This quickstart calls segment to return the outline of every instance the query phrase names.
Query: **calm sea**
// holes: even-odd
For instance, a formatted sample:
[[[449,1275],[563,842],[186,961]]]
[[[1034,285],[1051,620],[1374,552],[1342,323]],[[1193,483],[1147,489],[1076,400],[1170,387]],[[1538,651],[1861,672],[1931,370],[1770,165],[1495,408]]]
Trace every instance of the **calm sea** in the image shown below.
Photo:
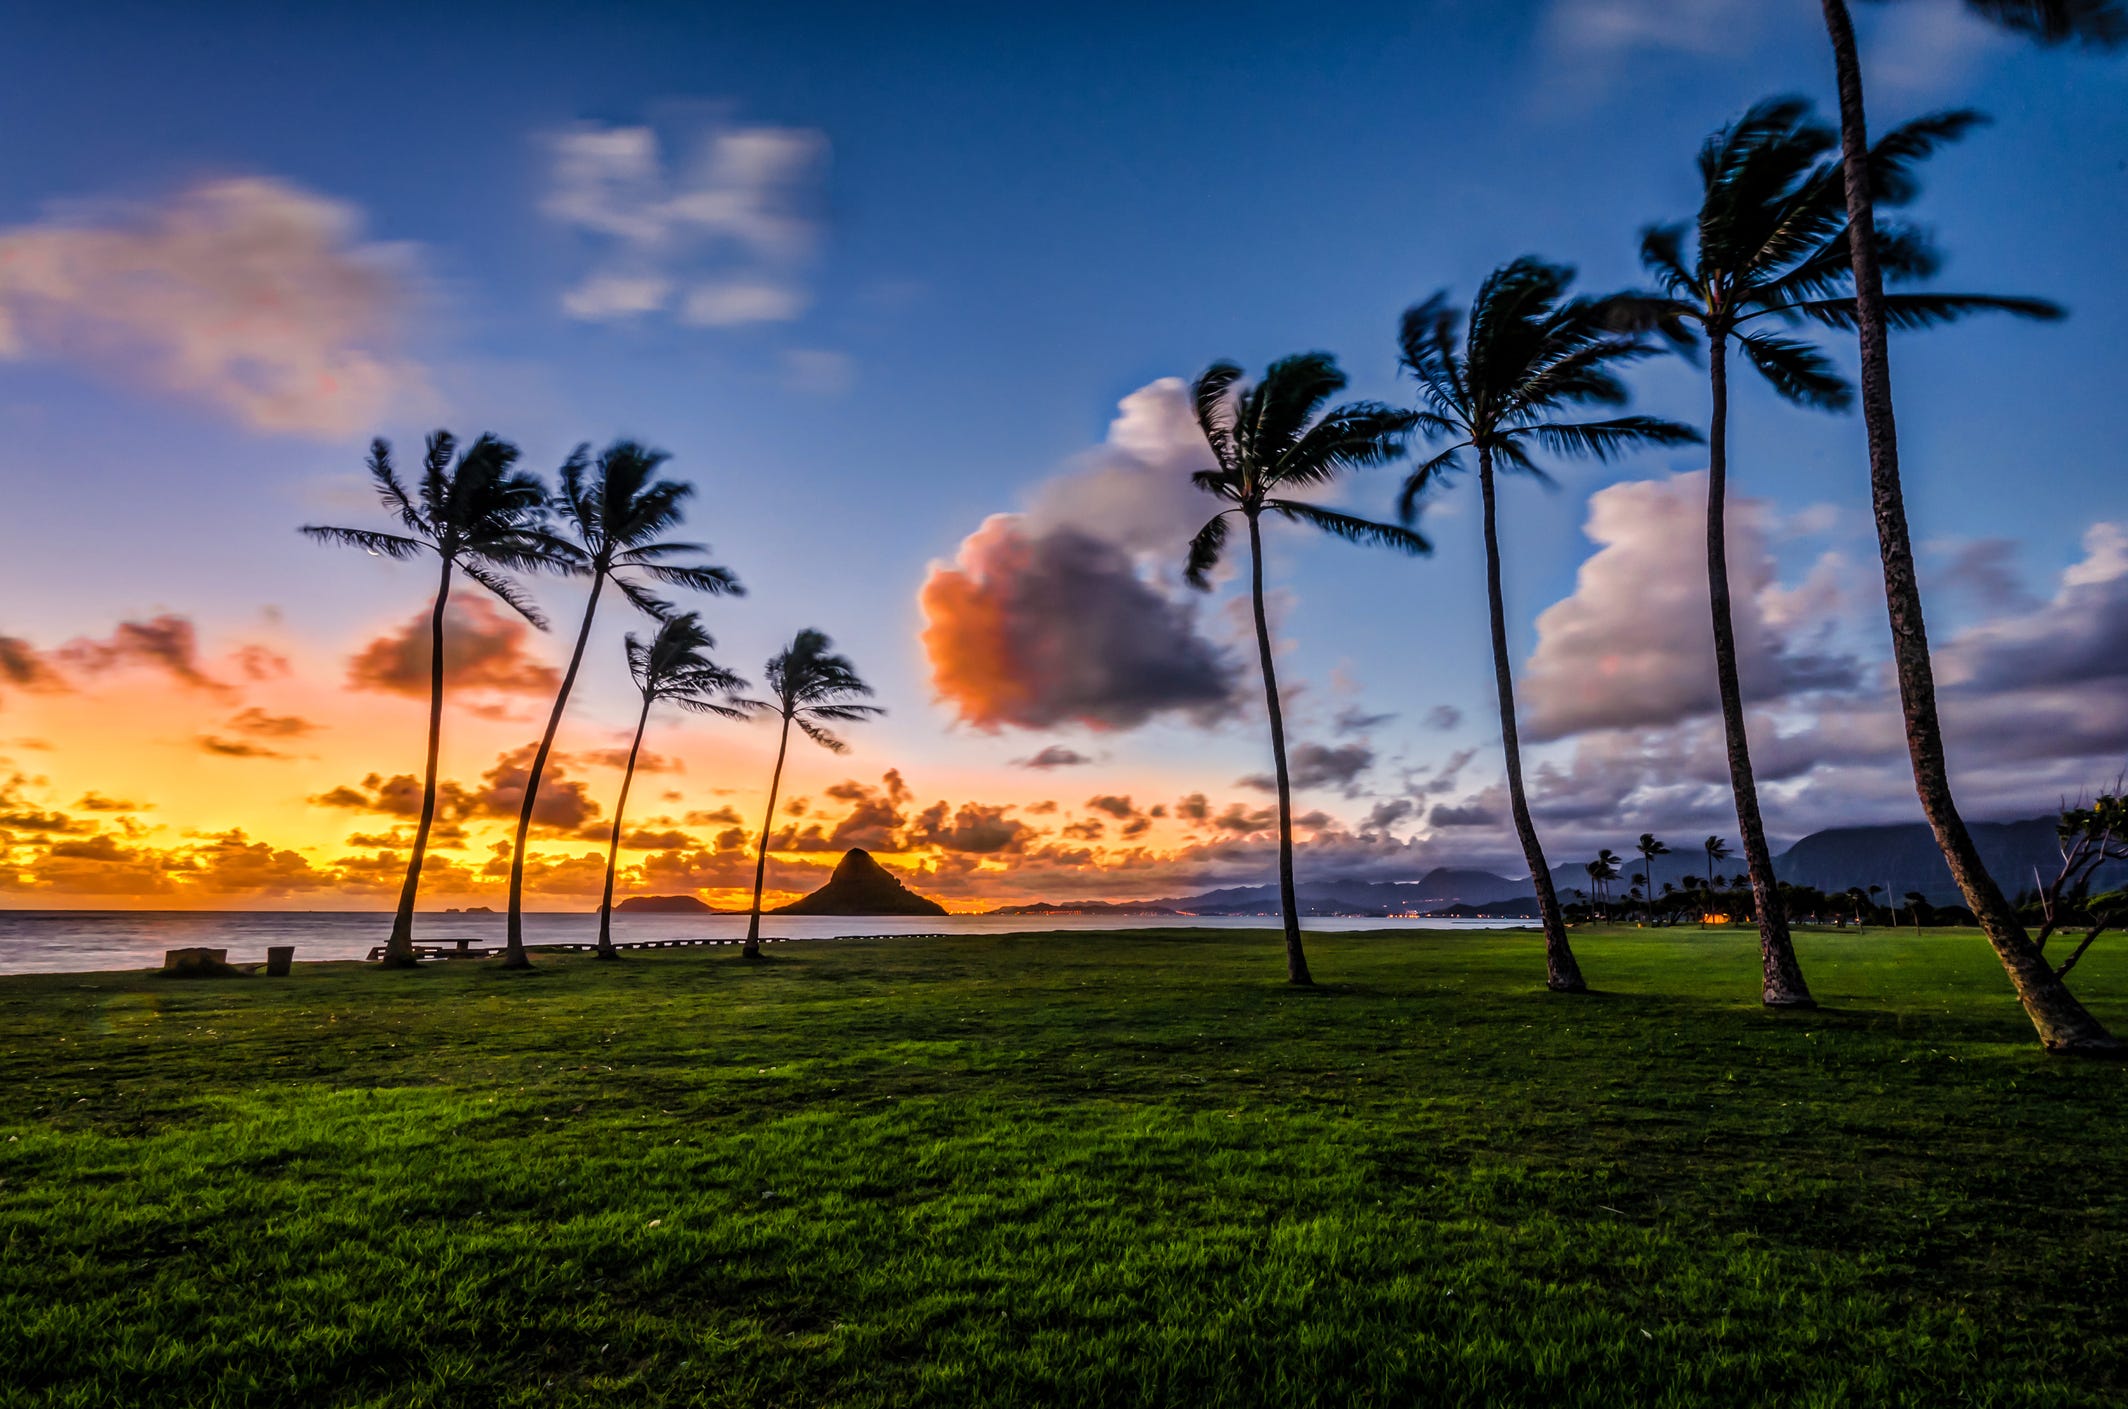
[[[231,963],[263,963],[268,945],[294,945],[296,961],[363,959],[389,936],[390,914],[367,912],[209,912],[0,910],[0,972],[69,972],[160,967],[165,949],[192,946],[226,948]],[[975,934],[1062,930],[1189,927],[1276,928],[1276,917],[951,916],[947,917],[772,917],[764,922],[763,934],[802,939],[949,933]],[[615,915],[616,942],[744,937],[744,915],[673,915]],[[504,942],[504,916],[421,914],[416,921],[417,944],[449,944],[462,937],[478,947]],[[526,943],[590,943],[596,940],[596,916],[577,913],[527,913]],[[1517,921],[1309,919],[1308,929],[1334,931],[1486,928]]]

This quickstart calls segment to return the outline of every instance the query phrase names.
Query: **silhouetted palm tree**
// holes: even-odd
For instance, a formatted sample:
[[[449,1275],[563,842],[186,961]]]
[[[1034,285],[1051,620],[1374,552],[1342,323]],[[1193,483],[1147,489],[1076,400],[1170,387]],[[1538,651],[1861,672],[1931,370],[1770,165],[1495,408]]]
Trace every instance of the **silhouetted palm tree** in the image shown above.
[[[1707,882],[1710,893],[1722,885],[1722,879],[1717,869],[1718,863],[1731,855],[1727,842],[1719,835],[1709,835],[1703,843],[1702,848],[1708,863]],[[1786,933],[1784,914],[1783,927],[1784,938]]]
[[[509,886],[505,967],[527,967],[522,938],[522,900],[527,841],[544,770],[581,664],[603,586],[610,580],[633,605],[655,618],[664,618],[671,609],[631,575],[712,595],[744,595],[736,578],[725,568],[685,564],[674,560],[708,552],[704,544],[657,541],[682,521],[684,502],[695,493],[691,483],[652,479],[669,456],[623,439],[610,445],[592,462],[588,446],[580,446],[563,465],[552,507],[574,531],[575,541],[563,543],[570,572],[590,579],[590,588],[576,642],[527,777],[513,847]]]
[[[1618,331],[1611,301],[1565,298],[1573,271],[1526,256],[1496,270],[1483,282],[1467,323],[1441,293],[1405,311],[1401,328],[1402,364],[1419,382],[1424,403],[1416,422],[1428,437],[1452,443],[1408,476],[1401,498],[1407,523],[1433,480],[1457,465],[1463,448],[1475,450],[1481,495],[1492,646],[1512,816],[1535,889],[1546,937],[1547,986],[1560,991],[1586,991],[1563,926],[1554,888],[1529,810],[1522,774],[1502,588],[1495,490],[1495,470],[1519,471],[1544,480],[1529,450],[1602,459],[1638,446],[1696,443],[1697,431],[1640,414],[1587,423],[1554,419],[1572,407],[1624,405],[1629,395],[1615,368],[1657,351],[1652,345]]]
[[[461,571],[544,631],[547,621],[506,571],[553,570],[562,564],[558,542],[545,532],[546,490],[537,476],[514,470],[518,448],[485,433],[458,455],[455,437],[440,429],[428,435],[420,479],[411,493],[393,467],[389,442],[373,439],[367,466],[380,499],[407,530],[404,534],[325,526],[304,526],[300,532],[320,541],[357,547],[376,555],[404,561],[432,553],[439,559],[439,577],[431,618],[430,705],[423,797],[405,877],[383,962],[386,967],[409,967],[418,962],[413,944],[413,917],[425,854],[436,810],[444,677],[445,617],[454,571]]]
[[[831,652],[832,642],[825,634],[810,628],[799,631],[789,646],[768,661],[764,671],[771,699],[734,701],[740,708],[779,715],[781,734],[758,852],[748,930],[742,957],[758,959],[765,867],[790,732],[793,725],[817,744],[839,754],[849,746],[824,726],[824,722],[856,722],[885,713],[882,707],[857,702],[874,694],[847,658]]]
[[[2081,1004],[2046,962],[1979,855],[1949,788],[1926,627],[1903,500],[1886,333],[1899,322],[1887,306],[1876,238],[1849,243],[1860,354],[1861,407],[1868,437],[1873,502],[1905,725],[1918,797],[1956,883],[1998,955],[2045,1047],[2064,1052],[2113,1054],[2123,1047]],[[1847,0],[1820,0],[1835,61],[1841,118],[1841,147],[1848,218],[1855,230],[1874,232],[1874,204],[1886,196],[1871,179],[1862,72]],[[2112,0],[1965,0],[1965,9],[2045,44],[2117,45],[2128,40],[2128,12]]]
[[[1609,897],[1609,885],[1620,876],[1619,865],[1621,858],[1609,848],[1602,848],[1595,859],[1588,863],[1585,868],[1597,885],[1599,902],[1607,904]]]
[[[1654,858],[1668,854],[1670,850],[1665,843],[1648,833],[1642,833],[1636,845],[1636,851],[1643,859],[1643,882],[1647,890],[1648,904],[1648,918],[1652,922],[1654,918],[1654,904],[1656,893],[1652,867]]]
[[[1229,362],[1214,363],[1193,386],[1194,413],[1217,467],[1193,474],[1194,484],[1228,504],[1201,528],[1190,544],[1185,576],[1200,591],[1209,587],[1207,575],[1220,560],[1233,514],[1247,524],[1252,603],[1270,726],[1278,811],[1280,892],[1289,983],[1312,983],[1303,951],[1295,891],[1290,788],[1282,712],[1265,609],[1260,519],[1267,512],[1353,542],[1421,555],[1431,550],[1425,539],[1408,528],[1373,522],[1290,496],[1328,486],[1345,472],[1384,464],[1400,456],[1415,415],[1371,401],[1323,407],[1347,382],[1329,354],[1308,353],[1277,360],[1255,386],[1242,386],[1243,369]]]
[[[1780,905],[1760,811],[1741,694],[1726,556],[1728,361],[1731,342],[1784,400],[1821,409],[1846,409],[1853,389],[1814,345],[1769,331],[1765,320],[1851,323],[1849,231],[1835,131],[1812,117],[1807,100],[1790,97],[1765,100],[1704,142],[1697,161],[1704,194],[1695,222],[1651,227],[1642,237],[1641,259],[1662,289],[1641,311],[1690,356],[1705,337],[1711,393],[1706,547],[1718,693],[1745,860],[1752,879],[1762,954],[1762,1001],[1771,1007],[1812,1005]],[[1970,128],[1977,117],[1957,111],[1928,117],[1895,129],[1870,154],[1873,177],[1888,202],[1911,200],[1919,191],[1911,171],[1925,156]],[[1943,322],[1983,309],[2058,318],[2060,308],[2037,300],[1931,292],[1888,295],[1884,306],[1904,326]],[[1932,274],[1940,261],[1926,234],[1908,227],[1878,227],[1879,262],[1896,281]]]
[[[665,619],[649,641],[640,641],[632,632],[623,639],[628,667],[643,700],[613,815],[601,906],[597,958],[618,958],[611,939],[611,919],[618,853],[626,804],[651,708],[662,701],[695,713],[713,714],[728,719],[745,719],[752,712],[740,704],[724,702],[747,683],[734,672],[712,660],[707,653],[715,646],[696,613],[685,613]]]

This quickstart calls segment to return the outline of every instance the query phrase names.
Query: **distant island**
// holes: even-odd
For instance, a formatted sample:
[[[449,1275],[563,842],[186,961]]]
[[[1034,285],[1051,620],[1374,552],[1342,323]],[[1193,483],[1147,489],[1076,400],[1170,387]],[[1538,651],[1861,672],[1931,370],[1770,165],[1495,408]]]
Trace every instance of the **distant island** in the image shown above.
[[[693,896],[683,895],[663,896],[635,896],[622,901],[614,908],[618,912],[669,914],[711,914],[722,913]]]
[[[443,913],[447,915],[472,915],[479,914],[483,915],[497,913],[489,906],[473,906],[462,908],[447,908]]]
[[[1111,902],[1091,901],[1059,904],[1043,901],[1000,907],[985,913],[1000,916],[1082,915],[1175,916],[1187,913],[1167,906],[1146,902]]]
[[[887,915],[944,915],[948,913],[939,903],[913,892],[862,849],[851,849],[846,853],[825,885],[799,900],[777,908],[771,913],[793,915],[878,916]]]

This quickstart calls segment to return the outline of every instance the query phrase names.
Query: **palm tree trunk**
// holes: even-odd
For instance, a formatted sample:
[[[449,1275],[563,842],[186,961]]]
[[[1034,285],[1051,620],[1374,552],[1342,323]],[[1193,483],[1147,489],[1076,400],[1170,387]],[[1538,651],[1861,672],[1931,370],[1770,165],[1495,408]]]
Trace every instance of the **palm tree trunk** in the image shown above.
[[[2124,1048],[2080,1003],[2042,957],[1980,857],[1952,797],[1935,698],[1931,659],[1904,504],[1896,439],[1881,272],[1874,243],[1873,199],[1868,177],[1868,142],[1859,54],[1846,0],[1821,0],[1837,70],[1843,160],[1860,352],[1860,399],[1868,439],[1872,495],[1906,732],[1919,801],[1962,895],[1992,944],[2045,1048],[2064,1053],[2117,1054]]]
[[[528,773],[514,840],[509,886],[506,949],[503,962],[505,968],[522,969],[531,967],[523,947],[522,901],[527,842],[540,782],[584,656],[605,575],[595,572],[576,642],[548,720]]]
[[[783,718],[782,731],[757,856],[757,863],[747,936],[742,951],[742,958],[759,959],[759,936],[766,863],[782,772],[786,758],[792,718],[787,712]]]
[[[1260,530],[1257,515],[1250,512],[1247,516],[1250,540],[1253,612],[1269,718],[1278,809],[1280,898],[1289,984],[1313,985],[1303,950],[1294,876],[1290,788],[1282,712],[1266,615]]]
[[[615,808],[611,830],[600,913],[599,937],[596,958],[609,960],[619,957],[611,941],[611,920],[619,841],[621,837],[624,814],[651,704],[651,697],[646,694],[624,770],[623,782]]]
[[[1494,468],[1490,450],[1482,446],[1478,450],[1491,636],[1505,761],[1512,816],[1536,894],[1544,933],[1548,988],[1558,992],[1585,993],[1586,986],[1568,942],[1556,894],[1527,803],[1521,766],[1510,660],[1508,652],[1497,525]]]
[[[445,612],[451,584],[453,558],[443,552],[439,584],[432,615],[431,694],[423,799],[407,870],[382,964],[386,968],[411,968],[419,963],[413,943],[413,921],[420,877],[437,804],[440,739],[444,685]]]
[[[1726,554],[1726,427],[1728,411],[1727,328],[1710,328],[1709,364],[1712,399],[1709,428],[1709,465],[1707,535],[1708,575],[1719,698],[1740,834],[1756,908],[1762,959],[1762,1004],[1774,1007],[1815,1007],[1795,953],[1776,887],[1777,883],[1760,810],[1741,694]],[[1711,885],[1714,861],[1710,850],[1708,870]]]

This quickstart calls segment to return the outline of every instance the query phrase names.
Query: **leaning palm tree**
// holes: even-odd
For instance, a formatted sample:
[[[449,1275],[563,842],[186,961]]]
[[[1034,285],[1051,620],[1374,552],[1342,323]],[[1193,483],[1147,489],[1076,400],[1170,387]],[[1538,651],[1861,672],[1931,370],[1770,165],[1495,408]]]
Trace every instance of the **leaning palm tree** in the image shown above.
[[[740,703],[726,701],[747,683],[707,654],[715,645],[696,613],[685,613],[665,619],[649,641],[640,641],[632,632],[623,639],[628,667],[643,700],[613,815],[600,913],[597,957],[605,961],[619,957],[611,938],[611,914],[623,818],[648,719],[654,705],[665,702],[691,712],[733,719],[745,719],[752,712]]]
[[[1873,501],[1907,741],[1920,803],[1959,890],[1995,949],[2045,1047],[2065,1053],[2116,1054],[2124,1045],[2084,1008],[2044,959],[1984,863],[1951,793],[1936,704],[1932,666],[1900,475],[1887,334],[1899,321],[1887,305],[1877,239],[1865,237],[1848,243],[1856,303],[1853,321],[1860,349],[1861,408],[1867,432]],[[1874,204],[1884,196],[1871,177],[1860,57],[1847,0],[1820,0],[1835,61],[1841,120],[1841,148],[1846,204],[1853,229],[1874,234]],[[1965,9],[2044,44],[2118,45],[2128,40],[2128,12],[2115,0],[1965,0]]]
[[[1289,983],[1312,984],[1302,945],[1294,882],[1291,798],[1283,719],[1265,607],[1261,520],[1266,513],[1318,529],[1351,542],[1414,554],[1430,552],[1428,541],[1408,528],[1374,522],[1293,497],[1327,486],[1348,471],[1384,464],[1400,456],[1415,415],[1371,401],[1348,403],[1324,410],[1326,403],[1346,386],[1346,377],[1327,353],[1307,353],[1280,359],[1252,386],[1242,385],[1243,369],[1230,362],[1216,362],[1197,379],[1192,390],[1195,416],[1217,468],[1195,472],[1192,482],[1226,504],[1196,534],[1189,546],[1185,577],[1202,591],[1223,554],[1233,515],[1247,526],[1254,620],[1270,727],[1278,811],[1279,883]]]
[[[1849,228],[1835,131],[1813,118],[1807,100],[1785,97],[1763,101],[1704,142],[1697,161],[1704,195],[1695,221],[1651,227],[1642,235],[1641,258],[1661,289],[1634,313],[1665,332],[1682,351],[1695,356],[1704,337],[1711,392],[1706,548],[1717,689],[1742,844],[1754,894],[1762,956],[1762,1003],[1776,1008],[1813,1005],[1781,909],[1751,761],[1739,674],[1726,555],[1728,359],[1732,344],[1779,396],[1798,405],[1844,410],[1854,399],[1850,385],[1812,344],[1770,331],[1766,321],[1851,321]],[[1975,114],[1954,112],[1920,119],[1890,132],[1870,154],[1872,176],[1888,203],[1909,201],[1919,192],[1911,169],[1932,152],[1973,126]],[[1885,306],[1906,325],[1945,321],[1982,309],[2058,318],[2059,307],[2038,300],[1932,292],[1890,295]],[[1880,263],[1890,277],[1903,281],[1932,274],[1940,259],[1925,233],[1912,228],[1881,226],[1876,231]]]
[[[847,749],[847,743],[824,726],[830,722],[858,722],[884,713],[883,708],[859,702],[874,693],[847,658],[831,651],[832,641],[820,631],[808,628],[798,632],[789,646],[768,661],[765,670],[770,700],[733,701],[744,710],[775,713],[781,720],[781,736],[758,850],[748,931],[741,955],[748,959],[759,959],[759,936],[766,865],[781,778],[793,724],[816,744],[839,754]]]
[[[637,577],[713,595],[744,595],[738,581],[727,569],[673,561],[709,551],[704,544],[662,541],[658,537],[678,525],[695,487],[684,482],[653,479],[669,456],[624,439],[611,444],[592,462],[588,446],[580,446],[563,465],[553,507],[574,532],[574,540],[562,543],[569,573],[590,579],[590,589],[572,653],[526,779],[514,841],[509,882],[505,968],[529,967],[523,946],[522,905],[527,843],[542,776],[582,661],[604,584],[610,581],[631,604],[659,620],[671,612]]]
[[[1649,833],[1642,833],[1634,848],[1643,860],[1643,873],[1642,878],[1647,894],[1647,915],[1651,924],[1655,918],[1654,907],[1656,892],[1653,871],[1653,862],[1656,857],[1669,854],[1670,850],[1666,844]]]
[[[1602,460],[1637,446],[1694,444],[1699,433],[1679,424],[1639,414],[1583,423],[1554,419],[1574,407],[1623,405],[1629,399],[1617,366],[1656,353],[1655,346],[1618,330],[1612,300],[1567,299],[1572,270],[1525,256],[1492,272],[1482,284],[1467,323],[1442,292],[1405,311],[1401,328],[1402,365],[1417,379],[1424,404],[1416,422],[1429,438],[1451,443],[1407,477],[1400,505],[1408,523],[1426,491],[1470,449],[1475,452],[1481,496],[1492,648],[1511,812],[1535,891],[1546,938],[1547,984],[1556,991],[1586,991],[1566,935],[1553,885],[1529,810],[1521,765],[1503,597],[1495,486],[1496,470],[1547,478],[1530,457],[1531,448]]]
[[[383,962],[386,967],[411,967],[418,961],[413,942],[413,918],[425,854],[436,811],[444,681],[445,620],[454,572],[462,572],[544,631],[546,620],[508,571],[555,569],[563,564],[556,541],[545,532],[546,490],[537,476],[514,470],[518,448],[487,433],[458,454],[455,437],[439,429],[428,436],[420,479],[411,492],[396,473],[388,441],[373,439],[367,466],[379,497],[407,531],[403,534],[327,526],[304,526],[300,532],[319,541],[363,548],[371,554],[403,561],[433,553],[439,561],[439,578],[431,616],[430,703],[423,796],[405,876]]]

